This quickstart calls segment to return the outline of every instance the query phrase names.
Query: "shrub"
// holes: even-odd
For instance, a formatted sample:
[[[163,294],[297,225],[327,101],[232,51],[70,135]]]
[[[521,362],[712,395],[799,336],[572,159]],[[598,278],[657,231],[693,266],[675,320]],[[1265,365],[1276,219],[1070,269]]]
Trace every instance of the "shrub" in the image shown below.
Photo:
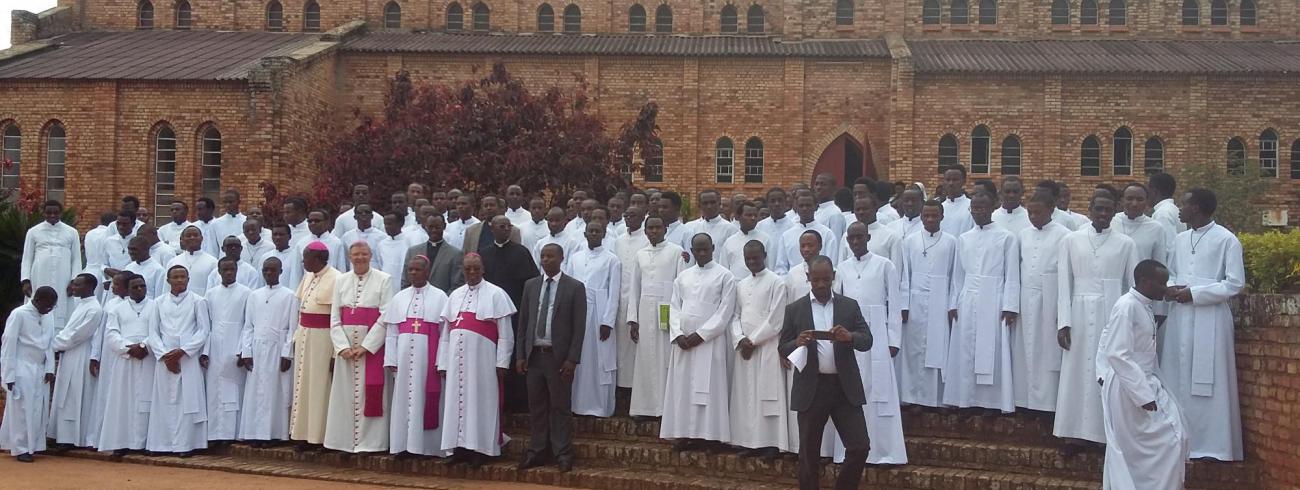
[[[1253,292],[1272,293],[1296,291],[1300,286],[1300,232],[1292,230],[1286,233],[1275,231],[1260,233],[1242,233],[1237,235],[1242,245],[1247,284]]]

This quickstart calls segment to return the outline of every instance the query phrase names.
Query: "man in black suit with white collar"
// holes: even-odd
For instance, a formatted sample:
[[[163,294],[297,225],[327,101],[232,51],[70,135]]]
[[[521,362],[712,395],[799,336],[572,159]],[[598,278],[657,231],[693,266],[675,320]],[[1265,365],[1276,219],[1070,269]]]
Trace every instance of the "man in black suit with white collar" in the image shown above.
[[[865,418],[862,406],[866,403],[865,393],[854,351],[868,352],[872,344],[872,337],[858,305],[853,299],[832,293],[835,273],[831,261],[826,256],[817,256],[810,261],[808,276],[812,295],[796,299],[787,306],[778,349],[784,359],[797,349],[803,348],[806,362],[795,375],[791,391],[790,408],[798,413],[799,445],[798,479],[801,490],[819,489],[820,463],[819,459],[824,427],[828,419],[833,420],[846,449],[845,460],[835,485],[836,489],[853,489],[858,487],[869,449]]]

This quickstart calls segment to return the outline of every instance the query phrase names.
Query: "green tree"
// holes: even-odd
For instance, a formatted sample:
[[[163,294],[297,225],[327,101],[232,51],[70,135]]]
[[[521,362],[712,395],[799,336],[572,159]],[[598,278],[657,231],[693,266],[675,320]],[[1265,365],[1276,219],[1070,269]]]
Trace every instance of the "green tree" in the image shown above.
[[[1236,233],[1256,233],[1264,229],[1262,223],[1263,201],[1277,183],[1277,177],[1262,177],[1258,161],[1239,158],[1234,158],[1230,164],[1218,163],[1213,164],[1203,163],[1192,164],[1183,166],[1175,172],[1179,185],[1180,193],[1192,188],[1203,187],[1214,192],[1218,200],[1215,221]],[[1175,196],[1176,200],[1181,200],[1181,196]]]

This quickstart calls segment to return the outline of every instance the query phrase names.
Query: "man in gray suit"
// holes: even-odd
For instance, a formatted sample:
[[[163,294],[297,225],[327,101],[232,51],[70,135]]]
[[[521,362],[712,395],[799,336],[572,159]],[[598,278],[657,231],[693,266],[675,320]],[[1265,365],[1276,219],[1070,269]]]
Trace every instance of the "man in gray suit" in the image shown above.
[[[564,250],[557,244],[547,244],[541,251],[541,266],[544,274],[526,281],[519,313],[519,323],[524,326],[515,340],[516,371],[526,376],[530,418],[531,436],[530,446],[518,468],[523,470],[544,464],[548,444],[561,472],[569,472],[573,466],[571,392],[574,373],[582,352],[586,318],[586,290],[581,282],[561,272]]]
[[[424,255],[430,260],[430,271],[429,284],[449,294],[465,282],[462,266],[463,255],[461,251],[443,240],[443,233],[446,227],[445,217],[437,213],[427,217],[424,224],[429,237],[427,242],[411,247],[406,254],[405,261],[407,263],[417,256]],[[404,273],[401,282],[402,288],[407,288],[411,283]]]

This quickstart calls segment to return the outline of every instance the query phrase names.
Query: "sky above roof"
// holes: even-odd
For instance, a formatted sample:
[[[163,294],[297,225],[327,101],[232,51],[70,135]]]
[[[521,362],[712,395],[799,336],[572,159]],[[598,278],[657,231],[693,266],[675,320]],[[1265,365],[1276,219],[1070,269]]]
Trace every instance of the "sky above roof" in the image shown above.
[[[0,50],[9,48],[11,44],[10,22],[12,10],[24,10],[36,13],[46,10],[53,7],[57,4],[57,0],[0,0],[0,11],[4,13],[4,18],[0,20]]]

